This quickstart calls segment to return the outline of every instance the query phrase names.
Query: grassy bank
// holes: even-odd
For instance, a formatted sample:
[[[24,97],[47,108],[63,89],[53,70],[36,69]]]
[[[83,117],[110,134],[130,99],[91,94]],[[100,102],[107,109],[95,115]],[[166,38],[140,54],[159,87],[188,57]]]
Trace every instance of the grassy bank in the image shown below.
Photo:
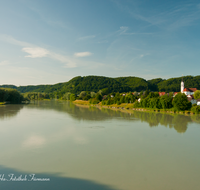
[[[102,105],[101,102],[98,104],[90,104],[89,101],[80,100],[77,100],[73,101],[73,103],[84,106],[95,106],[105,108],[121,110],[126,110],[141,111],[152,112],[156,112],[172,114],[176,113],[177,114],[182,114],[187,115],[192,114],[190,115],[196,114],[188,110],[182,111],[175,111],[172,109],[162,109],[146,108],[135,108],[134,109],[133,104],[129,103],[123,103],[119,105],[115,104],[109,105]]]

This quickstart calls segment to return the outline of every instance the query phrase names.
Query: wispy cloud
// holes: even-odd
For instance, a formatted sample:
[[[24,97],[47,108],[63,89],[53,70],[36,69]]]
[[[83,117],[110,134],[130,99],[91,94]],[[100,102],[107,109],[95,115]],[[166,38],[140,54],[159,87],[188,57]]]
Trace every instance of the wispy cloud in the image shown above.
[[[76,62],[75,62],[69,58],[70,57],[65,56],[49,51],[46,49],[38,47],[34,47],[36,48],[24,48],[21,50],[31,55],[24,56],[26,57],[35,58],[48,57],[59,61],[66,64],[63,66],[66,68],[72,68],[77,67]]]
[[[81,41],[95,38],[97,36],[93,35],[89,35],[91,36],[84,36],[77,39],[79,41]]]
[[[78,57],[82,57],[91,56],[93,54],[90,52],[77,52],[79,53],[75,53],[74,56]]]
[[[161,6],[159,9],[154,8],[150,9],[144,9],[144,8],[140,6],[142,5],[137,3],[137,1],[131,2],[131,0],[129,6],[123,4],[118,1],[113,1],[119,8],[122,11],[128,13],[133,18],[137,20],[144,21],[144,25],[146,22],[146,27],[155,26],[169,30],[173,30],[179,28],[192,25],[193,24],[198,20],[200,20],[200,4],[194,3],[182,3],[177,6],[177,2],[176,5],[167,9],[167,7],[164,12]],[[122,30],[122,34],[126,33],[127,32]],[[144,29],[144,26],[141,27]]]
[[[50,52],[49,57],[53,59],[57,60],[63,63],[65,63],[64,67],[67,68],[73,68],[77,67],[77,65],[75,61],[71,58],[69,58],[69,57],[54,53]]]
[[[0,34],[0,41],[4,41],[11,44],[23,47],[22,50],[22,51],[27,53],[30,54],[25,56],[25,57],[32,58],[39,58],[46,57],[59,61],[66,64],[63,66],[66,68],[72,68],[77,67],[77,65],[75,61],[73,60],[73,56],[72,58],[68,56],[62,55],[51,51],[41,47],[39,47],[33,44],[17,40],[11,36],[5,35]],[[5,65],[5,62],[0,63]]]
[[[33,48],[29,47],[26,47],[21,50],[23,51],[29,54],[30,55],[24,56],[26,57],[35,58],[42,57],[46,57],[49,53],[49,51],[43,48],[37,47]]]
[[[121,26],[120,29],[119,31],[118,29],[118,33],[121,35],[125,33],[129,28],[125,26]]]
[[[2,34],[0,34],[0,40],[14,45],[23,46],[21,47],[28,46],[34,46],[32,44],[25,42],[17,40],[11,36],[6,35]]]

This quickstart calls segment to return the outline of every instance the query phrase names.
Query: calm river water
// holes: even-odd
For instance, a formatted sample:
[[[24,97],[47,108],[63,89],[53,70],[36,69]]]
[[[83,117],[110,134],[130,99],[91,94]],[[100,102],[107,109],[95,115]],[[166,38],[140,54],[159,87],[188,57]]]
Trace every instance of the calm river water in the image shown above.
[[[140,112],[126,113],[107,109],[89,108],[78,107],[69,102],[49,101],[43,101],[24,105],[8,105],[0,107],[0,189],[4,190],[97,190],[190,190],[200,189],[200,120],[199,116],[170,115],[165,114]],[[46,179],[50,181],[37,181]]]

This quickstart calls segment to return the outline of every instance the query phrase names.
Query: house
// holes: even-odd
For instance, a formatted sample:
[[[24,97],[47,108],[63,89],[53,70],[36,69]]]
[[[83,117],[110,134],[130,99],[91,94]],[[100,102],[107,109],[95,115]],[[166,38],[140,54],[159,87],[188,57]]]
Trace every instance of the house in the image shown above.
[[[184,88],[183,93],[185,93],[187,95],[193,95],[194,93],[197,89],[198,88]]]
[[[161,96],[162,96],[166,94],[165,92],[158,92],[160,97]]]
[[[174,96],[178,94],[180,92],[174,92]]]
[[[188,101],[189,101],[193,104],[197,104],[197,100],[193,98],[195,97],[192,95],[187,95],[187,97]]]
[[[197,105],[200,105],[200,99],[197,99]]]

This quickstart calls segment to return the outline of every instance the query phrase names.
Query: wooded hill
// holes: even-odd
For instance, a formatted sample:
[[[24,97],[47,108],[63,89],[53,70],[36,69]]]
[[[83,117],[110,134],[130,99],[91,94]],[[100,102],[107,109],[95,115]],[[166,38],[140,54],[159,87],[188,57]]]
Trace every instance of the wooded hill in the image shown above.
[[[82,77],[78,76],[70,80],[70,81],[53,85],[38,85],[34,86],[32,85],[26,86],[22,86],[18,87],[13,85],[1,85],[0,88],[10,88],[17,89],[20,93],[31,92],[41,92],[50,93],[57,92],[61,94],[68,92],[78,94],[82,91],[90,91],[97,92],[103,89],[109,93],[114,92],[124,92],[135,91],[139,92],[143,90],[149,89],[151,91],[177,92],[181,91],[180,90],[180,84],[183,77],[175,78],[171,78],[166,80],[161,78],[158,78],[150,80],[146,80],[142,78],[136,77],[122,77],[114,78],[99,76],[86,76]],[[185,88],[195,88],[200,89],[200,76],[184,76],[183,79],[185,84]]]

